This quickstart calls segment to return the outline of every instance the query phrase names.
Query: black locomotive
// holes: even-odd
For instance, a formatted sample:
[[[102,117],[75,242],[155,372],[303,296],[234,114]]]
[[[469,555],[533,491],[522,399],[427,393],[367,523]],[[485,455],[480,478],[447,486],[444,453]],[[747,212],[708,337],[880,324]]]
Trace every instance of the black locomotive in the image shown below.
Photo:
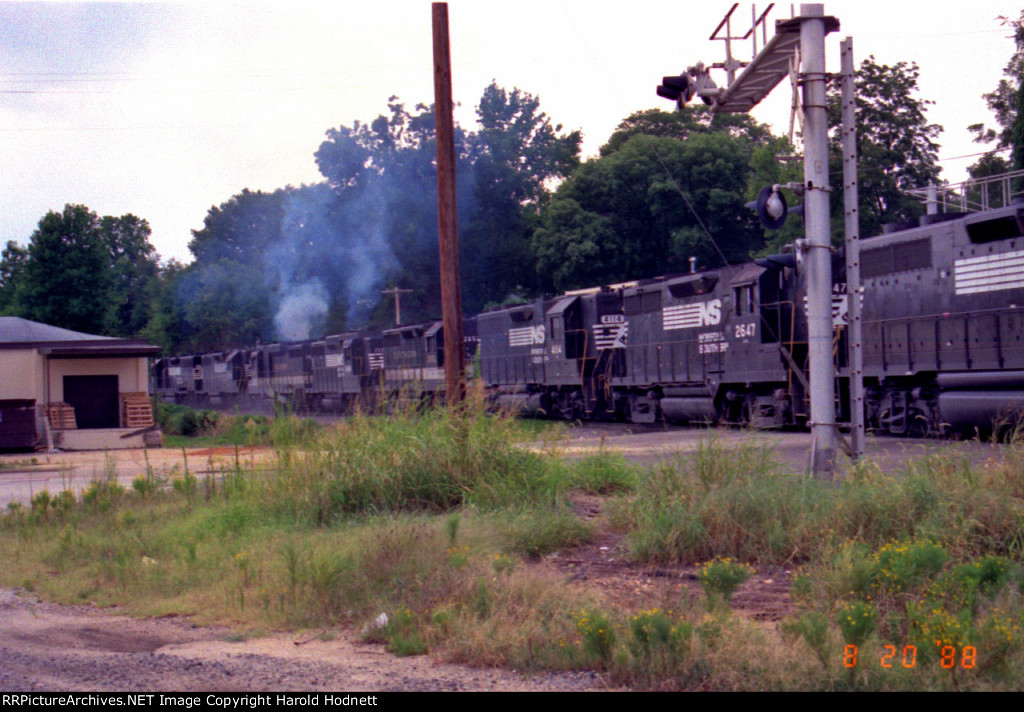
[[[465,320],[467,362],[497,404],[532,414],[567,419],[616,418],[644,424],[660,420],[743,423],[756,427],[800,426],[810,417],[806,384],[807,342],[805,295],[800,258],[795,254],[784,254],[741,265],[574,291],[487,312]],[[1010,422],[1024,409],[1024,204],[1010,204],[977,212],[940,212],[861,241],[862,309],[866,423],[871,429],[896,434],[931,434]],[[167,400],[219,407],[282,400],[299,409],[343,410],[357,403],[370,405],[399,394],[419,400],[444,394],[444,331],[440,321],[394,328],[380,333],[354,332],[301,343],[273,344],[229,352],[164,358],[153,364],[154,391]],[[845,267],[839,256],[834,263],[833,303],[838,413],[848,420],[850,407],[845,324]]]

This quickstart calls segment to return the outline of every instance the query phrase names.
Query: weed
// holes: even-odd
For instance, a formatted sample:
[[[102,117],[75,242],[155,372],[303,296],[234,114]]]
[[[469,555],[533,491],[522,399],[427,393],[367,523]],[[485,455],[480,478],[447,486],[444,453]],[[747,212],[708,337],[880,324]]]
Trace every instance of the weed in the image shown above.
[[[582,641],[584,652],[595,662],[603,667],[608,667],[612,661],[616,637],[615,627],[611,620],[602,612],[593,610],[586,610],[577,614],[575,618],[576,627]]]
[[[727,557],[706,562],[699,567],[698,579],[709,597],[720,601],[728,605],[735,590],[755,573],[754,569],[750,565],[734,561]]]

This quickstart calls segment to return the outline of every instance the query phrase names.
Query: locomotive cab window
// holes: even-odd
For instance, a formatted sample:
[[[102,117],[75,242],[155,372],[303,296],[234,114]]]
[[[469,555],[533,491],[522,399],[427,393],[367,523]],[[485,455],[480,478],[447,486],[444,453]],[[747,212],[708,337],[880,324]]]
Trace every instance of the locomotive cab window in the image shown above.
[[[748,284],[734,287],[734,304],[735,314],[738,316],[753,314],[755,310],[755,284]]]
[[[550,320],[550,337],[553,341],[562,338],[563,330],[562,326],[563,322],[561,317],[552,317]]]

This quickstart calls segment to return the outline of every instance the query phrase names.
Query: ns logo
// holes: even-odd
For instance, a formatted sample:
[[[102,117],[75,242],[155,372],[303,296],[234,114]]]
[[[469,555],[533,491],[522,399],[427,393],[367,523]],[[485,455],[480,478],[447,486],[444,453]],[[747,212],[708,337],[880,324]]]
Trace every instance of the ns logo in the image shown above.
[[[709,326],[718,325],[721,321],[721,300],[714,299],[707,302],[701,303],[700,318],[701,326]]]
[[[545,341],[545,325],[540,325],[510,329],[508,332],[509,345],[515,347],[539,345],[543,345]]]
[[[722,315],[722,303],[720,299],[713,299],[702,302],[665,307],[663,311],[663,326],[665,330],[698,328],[709,326],[715,326],[721,323]]]

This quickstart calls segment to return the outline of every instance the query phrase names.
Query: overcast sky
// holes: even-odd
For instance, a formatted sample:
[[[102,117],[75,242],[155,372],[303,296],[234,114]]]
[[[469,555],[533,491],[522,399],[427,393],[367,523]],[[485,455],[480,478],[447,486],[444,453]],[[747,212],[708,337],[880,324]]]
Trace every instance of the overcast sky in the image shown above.
[[[208,211],[245,188],[267,190],[321,180],[312,157],[328,128],[370,120],[386,110],[388,96],[397,95],[409,106],[433,101],[430,0],[311,2],[292,0],[286,3],[0,3],[0,241],[27,243],[41,216],[68,203],[82,203],[101,215],[135,214],[151,223],[153,244],[164,258],[190,259],[186,245]],[[471,128],[477,99],[491,80],[538,95],[543,111],[568,130],[582,129],[585,156],[593,156],[622,119],[638,109],[672,107],[653,91],[664,74],[675,74],[700,60],[707,64],[724,59],[724,44],[708,38],[732,2],[525,0],[511,3],[451,0],[449,10],[456,120]],[[927,118],[943,127],[941,156],[946,180],[959,181],[973,158],[955,158],[980,151],[965,127],[992,119],[980,95],[995,88],[1014,45],[997,16],[1019,17],[1021,6],[999,1],[913,3],[839,0],[824,3],[826,13],[838,17],[842,30],[827,37],[828,71],[839,70],[839,40],[852,35],[857,62],[873,54],[879,63],[918,62],[921,96],[934,101]],[[786,81],[753,114],[781,134],[788,131],[790,91]],[[734,33],[747,31],[751,18],[750,4],[742,4],[734,14]],[[790,17],[790,3],[779,3],[769,18]],[[739,43],[733,54],[749,60],[749,43]]]

